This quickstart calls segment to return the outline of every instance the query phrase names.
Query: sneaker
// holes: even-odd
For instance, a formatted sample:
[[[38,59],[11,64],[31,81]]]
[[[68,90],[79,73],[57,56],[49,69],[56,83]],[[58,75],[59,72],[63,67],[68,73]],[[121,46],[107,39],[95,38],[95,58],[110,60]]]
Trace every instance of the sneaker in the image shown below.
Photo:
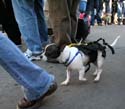
[[[118,18],[118,25],[122,25],[122,19],[120,18]]]
[[[33,54],[31,50],[27,49],[25,53],[24,51],[24,55],[31,61],[37,61],[41,59],[41,56],[42,52],[40,53],[34,54],[34,52]]]
[[[32,107],[36,105],[34,104],[36,104],[40,101],[41,101],[46,97],[50,95],[56,91],[57,87],[57,83],[55,81],[53,82],[52,83],[49,88],[47,92],[42,96],[38,99],[36,100],[30,101],[25,98],[22,98],[18,103],[17,109],[18,107],[18,109],[22,109]]]

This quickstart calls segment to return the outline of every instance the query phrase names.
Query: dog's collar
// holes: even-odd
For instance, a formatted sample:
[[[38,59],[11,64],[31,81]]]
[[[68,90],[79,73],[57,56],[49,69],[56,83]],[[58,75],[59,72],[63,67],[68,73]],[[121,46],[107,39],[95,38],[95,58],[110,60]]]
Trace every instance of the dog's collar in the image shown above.
[[[80,54],[82,53],[79,51],[77,52],[76,53],[72,59],[70,61],[70,58],[71,52],[70,52],[68,57],[64,63],[64,64],[66,67],[70,65],[79,53]]]

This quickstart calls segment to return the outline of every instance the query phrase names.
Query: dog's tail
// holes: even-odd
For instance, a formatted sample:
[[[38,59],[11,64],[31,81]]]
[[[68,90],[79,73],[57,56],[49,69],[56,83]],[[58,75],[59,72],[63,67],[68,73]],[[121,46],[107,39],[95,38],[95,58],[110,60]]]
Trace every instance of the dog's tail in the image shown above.
[[[112,42],[113,43],[109,45],[113,47],[115,46],[117,42],[120,37],[120,35],[116,37],[116,39]]]

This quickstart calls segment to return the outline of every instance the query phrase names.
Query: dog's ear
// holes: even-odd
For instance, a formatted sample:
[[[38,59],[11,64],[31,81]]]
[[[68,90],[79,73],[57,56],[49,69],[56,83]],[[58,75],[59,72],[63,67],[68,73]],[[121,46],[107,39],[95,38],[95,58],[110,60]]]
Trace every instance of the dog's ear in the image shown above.
[[[60,49],[58,45],[54,43],[53,43],[51,44],[50,44],[46,47],[45,54],[48,58],[55,58],[59,57],[60,53]]]
[[[63,51],[66,45],[67,44],[64,44],[59,47],[61,53]]]

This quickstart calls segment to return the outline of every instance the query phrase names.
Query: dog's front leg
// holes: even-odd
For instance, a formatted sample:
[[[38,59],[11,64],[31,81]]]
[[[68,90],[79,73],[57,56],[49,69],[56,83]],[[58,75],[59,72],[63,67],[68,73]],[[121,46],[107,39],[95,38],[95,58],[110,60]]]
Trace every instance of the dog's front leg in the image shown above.
[[[71,72],[68,68],[66,71],[67,75],[66,76],[66,80],[61,83],[61,85],[68,85],[68,84],[70,80],[70,74]]]
[[[81,67],[83,68],[79,70],[79,80],[82,81],[86,81],[88,80],[84,77],[85,73],[85,67]]]

